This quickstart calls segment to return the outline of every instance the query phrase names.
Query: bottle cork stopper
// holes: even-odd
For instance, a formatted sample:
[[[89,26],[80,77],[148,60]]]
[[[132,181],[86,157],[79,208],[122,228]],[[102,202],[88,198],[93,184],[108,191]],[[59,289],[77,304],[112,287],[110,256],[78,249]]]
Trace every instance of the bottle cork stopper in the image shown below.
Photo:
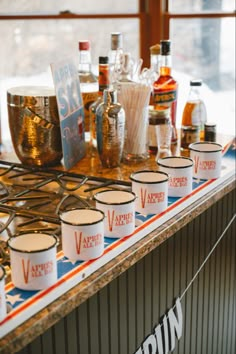
[[[150,49],[150,53],[156,55],[160,54],[160,52],[161,46],[158,44],[156,44],[152,46],[148,49]]]

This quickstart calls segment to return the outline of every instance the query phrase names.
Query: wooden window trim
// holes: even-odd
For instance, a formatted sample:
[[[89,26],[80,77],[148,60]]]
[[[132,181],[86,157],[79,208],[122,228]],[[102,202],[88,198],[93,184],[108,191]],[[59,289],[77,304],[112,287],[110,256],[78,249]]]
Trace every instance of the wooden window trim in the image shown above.
[[[150,46],[160,42],[161,39],[168,39],[170,35],[170,19],[211,18],[218,18],[235,17],[235,12],[210,12],[188,13],[172,13],[168,11],[168,0],[139,0],[139,12],[131,14],[126,13],[118,14],[78,14],[68,11],[63,11],[57,14],[42,14],[38,13],[32,14],[8,14],[0,15],[0,21],[9,20],[48,20],[52,19],[57,20],[84,19],[138,19],[140,24],[140,56],[143,60],[143,65],[147,68],[150,64],[150,52],[149,50]]]

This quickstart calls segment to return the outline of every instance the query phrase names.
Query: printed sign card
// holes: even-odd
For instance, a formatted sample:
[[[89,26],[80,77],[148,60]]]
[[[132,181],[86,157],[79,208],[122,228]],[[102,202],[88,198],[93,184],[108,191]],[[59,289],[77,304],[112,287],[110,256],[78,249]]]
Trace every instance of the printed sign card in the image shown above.
[[[71,57],[70,59],[51,64],[52,73],[55,89],[60,120],[61,133],[63,156],[64,164],[66,169],[69,169],[85,156],[86,151],[84,125],[84,111],[82,98],[80,88],[80,84],[77,69],[74,61]]]

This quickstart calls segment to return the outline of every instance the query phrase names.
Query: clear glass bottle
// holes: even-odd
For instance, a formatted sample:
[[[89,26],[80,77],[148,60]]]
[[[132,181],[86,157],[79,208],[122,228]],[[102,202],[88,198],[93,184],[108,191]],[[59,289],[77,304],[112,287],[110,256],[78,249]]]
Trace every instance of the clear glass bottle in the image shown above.
[[[123,52],[123,34],[120,32],[112,32],[111,35],[111,42],[109,54],[110,75],[110,82],[112,83],[116,81],[117,79],[117,73],[120,69],[120,57]]]
[[[161,46],[158,44],[156,44],[150,47],[150,69],[154,71],[157,74],[157,78],[158,77],[160,73],[161,59],[161,53],[160,55]]]
[[[98,78],[99,88],[98,97],[96,101],[90,105],[89,111],[90,113],[90,152],[91,156],[95,156],[97,149],[96,128],[96,110],[99,105],[99,104],[103,102],[103,92],[104,90],[109,88],[109,83],[110,85],[109,78],[109,60],[108,56],[102,57],[104,56],[100,56],[99,59],[99,74]]]
[[[81,92],[83,101],[84,108],[85,122],[85,140],[89,142],[90,140],[90,133],[89,110],[89,106],[97,99],[98,95],[98,81],[97,77],[93,74],[92,70],[91,49],[90,40],[80,40],[78,44],[79,48],[79,57],[78,72],[80,83]]]
[[[97,147],[99,156],[103,167],[113,168],[119,166],[122,156],[124,146],[125,122],[125,113],[123,107],[117,101],[117,91],[113,89],[105,89],[103,93],[103,102],[98,107],[96,111],[96,120],[97,142]]]
[[[159,78],[160,72],[161,59],[160,50],[161,46],[158,44],[157,44],[150,47],[150,70],[157,76],[152,80],[157,80],[158,76]],[[152,88],[152,92],[151,92],[149,105],[152,106],[153,106],[153,86]]]
[[[204,140],[204,125],[207,119],[207,115],[205,103],[201,97],[200,89],[202,85],[202,80],[198,79],[190,80],[190,89],[189,93],[188,98],[185,105],[182,116],[181,129],[181,152],[188,154],[188,145],[192,143],[200,140]]]
[[[161,58],[160,75],[154,83],[153,86],[153,101],[154,109],[159,109],[157,110],[165,109],[169,107],[171,108],[171,117],[173,129],[172,130],[172,143],[177,143],[176,115],[177,109],[177,100],[178,84],[176,80],[172,77],[171,72],[172,67],[171,46],[171,40],[161,40]]]
[[[132,76],[132,68],[133,70],[132,64],[131,55],[128,51],[127,53],[123,53],[121,56],[120,69],[118,73],[117,72],[117,77],[115,82],[113,82],[113,88],[117,90],[118,100],[120,103],[120,91],[122,87],[122,85],[126,85],[132,83],[133,83]]]

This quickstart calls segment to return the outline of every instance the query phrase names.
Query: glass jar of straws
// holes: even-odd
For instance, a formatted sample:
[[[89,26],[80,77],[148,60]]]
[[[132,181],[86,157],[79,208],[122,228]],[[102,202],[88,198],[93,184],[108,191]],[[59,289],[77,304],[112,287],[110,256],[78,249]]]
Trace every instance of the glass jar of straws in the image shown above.
[[[122,84],[119,89],[119,97],[118,99],[125,111],[126,116],[125,131],[125,138],[123,154],[123,162],[137,162],[145,160],[149,157],[148,148],[148,107],[150,98],[151,88],[145,84],[133,82],[123,83]]]

